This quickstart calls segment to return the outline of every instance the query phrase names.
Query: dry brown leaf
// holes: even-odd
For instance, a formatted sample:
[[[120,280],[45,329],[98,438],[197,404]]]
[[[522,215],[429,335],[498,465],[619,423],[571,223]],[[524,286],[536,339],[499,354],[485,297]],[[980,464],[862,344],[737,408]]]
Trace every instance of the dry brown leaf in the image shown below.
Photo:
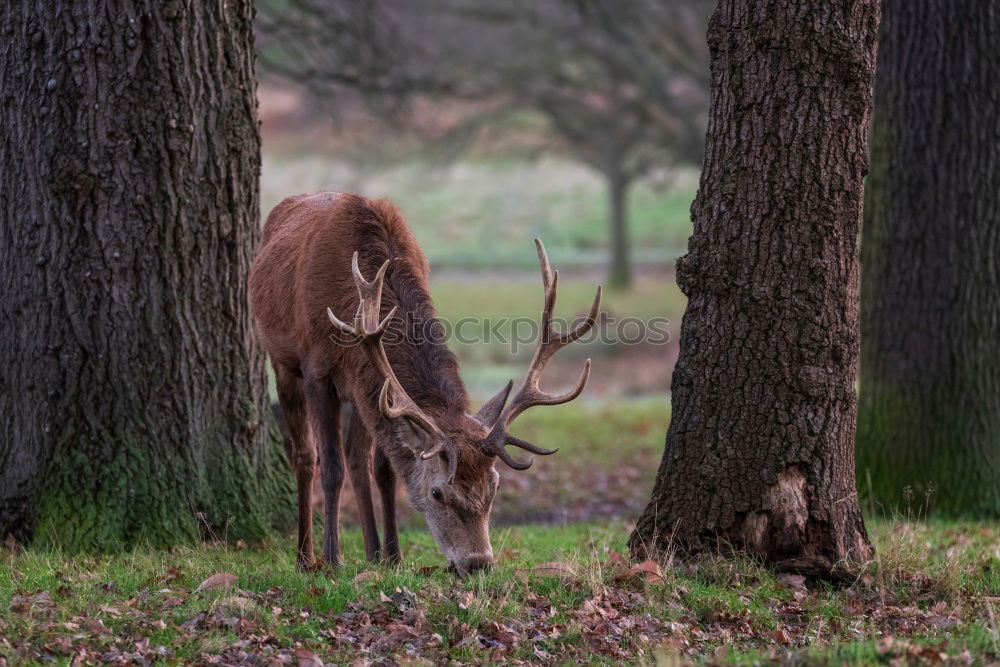
[[[532,567],[532,573],[538,576],[553,577],[557,577],[563,579],[574,579],[576,576],[576,569],[572,564],[564,562],[554,562],[548,562],[540,563]]]
[[[89,632],[96,635],[101,635],[107,633],[108,629],[100,619],[91,619],[84,622],[84,628]]]
[[[294,651],[297,664],[303,667],[323,667],[324,663],[316,654],[304,648],[299,648]]]
[[[118,609],[109,605],[101,604],[99,607],[100,611],[116,617],[121,616],[121,611]]]
[[[406,587],[397,587],[391,595],[391,602],[401,611],[405,611],[416,607],[417,599],[415,594]]]
[[[806,589],[805,582],[805,577],[801,575],[789,573],[782,573],[777,575],[778,580],[785,585],[795,590],[803,591]]]
[[[220,589],[228,589],[235,585],[237,577],[232,574],[223,572],[217,573],[209,577],[200,584],[194,592],[198,593],[209,590]]]
[[[158,630],[164,630],[167,626],[165,622],[160,619],[158,619],[151,622],[151,626]]]
[[[647,583],[660,583],[664,581],[664,577],[658,563],[652,560],[647,560],[630,568],[629,573],[634,576],[642,577]]]
[[[362,571],[356,575],[353,579],[354,583],[358,584],[366,582],[372,580],[378,580],[378,574],[372,571]]]
[[[11,603],[10,608],[12,612],[19,613],[23,613],[35,611],[48,611],[55,608],[55,604],[48,591],[41,591],[33,595],[14,595],[11,599]]]
[[[472,605],[475,596],[473,591],[469,590],[459,595],[457,599],[458,608],[462,610],[466,610]]]

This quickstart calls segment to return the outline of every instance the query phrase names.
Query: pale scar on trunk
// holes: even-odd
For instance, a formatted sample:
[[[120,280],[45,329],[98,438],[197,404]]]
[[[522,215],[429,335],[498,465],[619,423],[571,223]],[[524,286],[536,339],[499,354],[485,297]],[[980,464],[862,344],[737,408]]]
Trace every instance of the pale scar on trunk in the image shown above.
[[[802,534],[805,530],[809,514],[808,503],[805,493],[806,478],[801,469],[793,465],[780,471],[776,482],[769,489],[769,510],[749,513],[744,519],[741,530],[742,538],[750,545],[761,548],[768,539],[768,533],[789,534]]]

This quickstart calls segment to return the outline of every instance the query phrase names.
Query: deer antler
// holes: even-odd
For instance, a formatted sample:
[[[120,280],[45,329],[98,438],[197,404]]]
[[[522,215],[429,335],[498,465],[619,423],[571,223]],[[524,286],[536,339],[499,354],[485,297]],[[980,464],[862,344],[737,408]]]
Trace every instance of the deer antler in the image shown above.
[[[533,459],[523,462],[517,461],[505,449],[506,445],[512,445],[540,455],[554,454],[557,450],[542,448],[510,435],[507,430],[511,422],[526,409],[538,405],[556,405],[571,401],[581,393],[589,377],[591,362],[588,358],[576,386],[572,389],[560,394],[547,394],[539,388],[540,377],[545,366],[558,350],[582,337],[594,326],[599,312],[602,293],[602,287],[598,287],[587,319],[567,333],[561,334],[554,330],[552,323],[558,280],[558,271],[553,271],[543,245],[539,238],[535,240],[542,276],[544,292],[544,305],[541,321],[540,339],[523,383],[509,404],[503,407],[511,388],[510,383],[483,407],[477,416],[488,417],[500,410],[497,420],[490,425],[491,431],[481,445],[484,453],[498,457],[513,469],[522,470],[529,468]]]
[[[444,444],[441,431],[430,417],[408,396],[391,368],[382,343],[383,336],[396,311],[395,306],[385,318],[380,320],[382,287],[386,270],[391,260],[385,260],[372,282],[366,281],[359,268],[359,256],[357,250],[352,257],[352,271],[359,295],[360,303],[354,319],[355,327],[337,318],[328,307],[327,312],[330,321],[339,329],[351,337],[360,340],[369,359],[385,379],[379,397],[379,406],[383,415],[390,419],[407,418],[419,426],[435,441],[433,446],[421,454],[421,458],[428,459],[440,452]],[[449,455],[450,467],[457,465],[457,457]]]

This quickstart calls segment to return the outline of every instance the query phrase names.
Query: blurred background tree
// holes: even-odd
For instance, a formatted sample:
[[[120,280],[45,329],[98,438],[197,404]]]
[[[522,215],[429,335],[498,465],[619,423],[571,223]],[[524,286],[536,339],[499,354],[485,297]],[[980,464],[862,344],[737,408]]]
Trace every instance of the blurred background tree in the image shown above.
[[[465,0],[434,0],[363,2],[312,0],[272,0],[261,5],[259,25],[262,73],[299,84],[334,103],[334,111],[344,111],[345,101],[362,99],[368,112],[397,131],[402,131],[446,157],[468,149],[479,136],[532,116],[543,120],[548,136],[528,149],[565,151],[600,173],[608,191],[609,285],[628,287],[632,280],[627,201],[633,182],[657,169],[700,164],[707,102],[707,60],[704,32],[712,3],[704,0],[639,1],[623,3],[610,0],[515,0],[487,4]],[[425,109],[448,107],[448,120]]]
[[[862,350],[857,454],[860,488],[891,510],[909,505],[950,516],[1000,517],[1000,228],[1000,8],[997,3],[974,0],[884,0],[872,137],[872,163],[867,185],[863,239]]]

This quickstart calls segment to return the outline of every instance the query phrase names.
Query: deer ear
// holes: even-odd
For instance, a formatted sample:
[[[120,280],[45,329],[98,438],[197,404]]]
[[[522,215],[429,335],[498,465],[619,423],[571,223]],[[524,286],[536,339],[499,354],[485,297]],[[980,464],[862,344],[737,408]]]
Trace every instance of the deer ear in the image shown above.
[[[488,428],[492,428],[499,417],[507,401],[513,385],[513,380],[510,380],[504,388],[485,403],[475,415],[475,419]]]

